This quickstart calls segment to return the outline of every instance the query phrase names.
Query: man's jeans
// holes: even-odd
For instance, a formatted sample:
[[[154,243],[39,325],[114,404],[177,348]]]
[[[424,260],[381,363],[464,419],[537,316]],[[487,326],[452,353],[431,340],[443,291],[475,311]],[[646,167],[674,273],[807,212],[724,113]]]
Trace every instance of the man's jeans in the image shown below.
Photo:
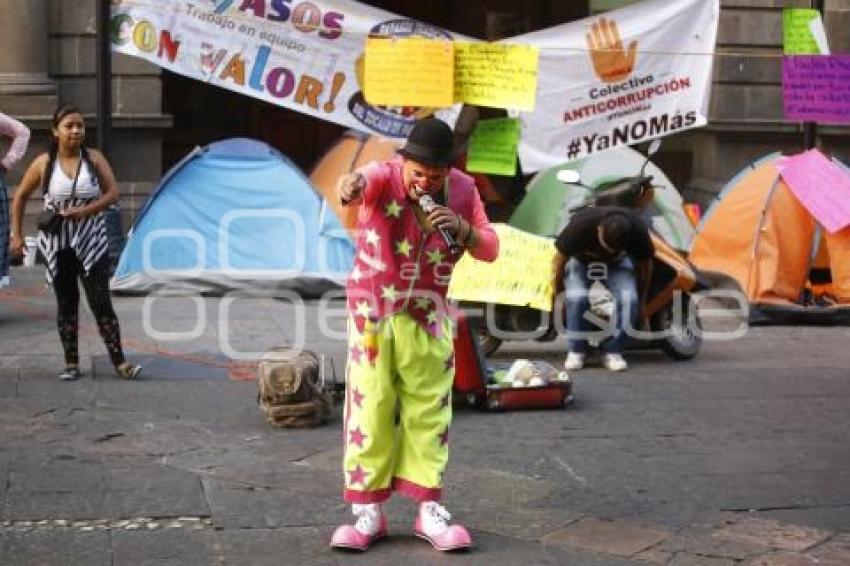
[[[604,338],[599,346],[606,353],[621,353],[627,338],[626,328],[633,328],[638,310],[635,271],[631,260],[628,256],[616,263],[608,264],[600,262],[585,264],[572,257],[567,263],[565,280],[567,315],[567,333],[569,352],[586,353],[588,338]],[[596,325],[585,319],[589,306],[589,289],[593,282],[598,280],[608,288],[615,300],[615,314],[606,330],[601,329]]]

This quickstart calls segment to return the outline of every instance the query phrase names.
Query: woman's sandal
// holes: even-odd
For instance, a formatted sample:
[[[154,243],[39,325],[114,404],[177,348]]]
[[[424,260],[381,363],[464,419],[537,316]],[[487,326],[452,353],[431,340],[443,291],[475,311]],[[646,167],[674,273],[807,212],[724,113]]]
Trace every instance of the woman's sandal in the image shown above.
[[[115,368],[116,374],[120,377],[124,379],[131,380],[136,379],[140,373],[142,369],[141,365],[132,364],[128,364],[123,366],[116,366]]]
[[[60,380],[71,381],[79,379],[82,375],[82,374],[78,367],[66,367],[58,376]]]

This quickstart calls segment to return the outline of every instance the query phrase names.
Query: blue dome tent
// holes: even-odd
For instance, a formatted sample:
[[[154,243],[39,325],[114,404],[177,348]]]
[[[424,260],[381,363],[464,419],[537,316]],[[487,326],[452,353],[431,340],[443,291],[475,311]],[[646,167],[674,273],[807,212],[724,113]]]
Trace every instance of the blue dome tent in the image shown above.
[[[144,293],[164,289],[214,293],[240,289],[271,292],[283,290],[295,291],[306,297],[315,297],[328,290],[341,287],[353,261],[354,247],[350,238],[331,209],[298,168],[276,150],[257,140],[232,138],[196,148],[166,174],[138,215],[130,232],[111,284],[112,291],[119,293]]]

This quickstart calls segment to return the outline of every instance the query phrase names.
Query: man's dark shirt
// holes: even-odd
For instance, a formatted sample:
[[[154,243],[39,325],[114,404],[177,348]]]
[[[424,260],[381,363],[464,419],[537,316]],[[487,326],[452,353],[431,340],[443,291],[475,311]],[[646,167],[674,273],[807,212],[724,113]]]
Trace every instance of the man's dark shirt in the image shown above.
[[[564,228],[555,241],[555,246],[561,254],[567,257],[573,257],[586,264],[593,262],[611,263],[620,259],[625,251],[636,263],[653,258],[654,249],[647,226],[638,215],[627,208],[615,207],[590,207],[578,211],[572,216],[568,225]],[[622,215],[629,220],[631,227],[624,250],[615,255],[604,249],[598,241],[598,227],[603,220],[612,215]]]

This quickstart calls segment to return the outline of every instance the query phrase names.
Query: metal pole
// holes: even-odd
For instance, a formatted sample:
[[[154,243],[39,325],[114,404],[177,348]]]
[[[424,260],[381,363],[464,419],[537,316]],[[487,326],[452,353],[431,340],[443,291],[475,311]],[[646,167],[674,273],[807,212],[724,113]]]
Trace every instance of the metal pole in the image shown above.
[[[804,149],[807,150],[814,148],[816,146],[817,130],[817,124],[814,122],[804,122],[803,127],[803,137]],[[824,8],[824,0],[810,0],[810,6],[818,10],[823,18]]]
[[[99,148],[108,161],[112,159],[112,83],[111,48],[111,0],[95,0],[96,4],[97,53],[96,76],[97,85],[96,94],[97,116],[97,136]],[[114,273],[125,240],[122,225],[119,206],[112,205],[104,211],[108,244],[108,252],[110,273]]]
[[[96,67],[97,81],[96,103],[97,107],[97,137],[99,148],[107,159],[111,158],[112,142],[112,83],[111,54],[110,20],[111,16],[110,9],[110,0],[96,0],[97,54],[97,63]]]

